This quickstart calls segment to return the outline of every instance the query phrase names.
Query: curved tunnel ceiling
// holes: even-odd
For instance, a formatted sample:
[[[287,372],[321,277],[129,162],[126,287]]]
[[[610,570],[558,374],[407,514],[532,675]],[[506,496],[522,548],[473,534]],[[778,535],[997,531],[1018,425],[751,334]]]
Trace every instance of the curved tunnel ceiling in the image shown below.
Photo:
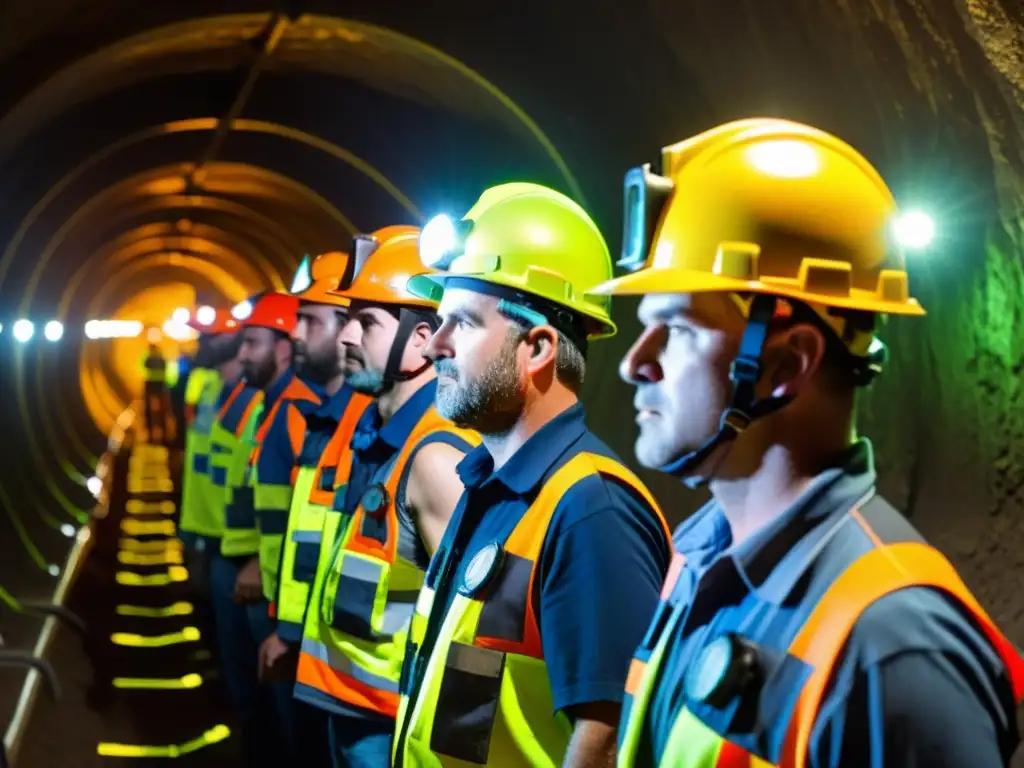
[[[499,8],[450,0],[424,4],[289,0],[294,19],[247,0],[192,0],[141,6],[125,1],[37,0],[0,7],[0,58],[8,74],[0,87],[0,378],[2,427],[13,437],[0,447],[9,476],[43,480],[0,487],[0,507],[49,517],[49,530],[89,505],[80,483],[103,446],[102,431],[129,396],[110,342],[80,344],[85,320],[177,300],[190,284],[198,301],[230,301],[248,291],[285,285],[301,256],[344,246],[353,231],[418,220],[444,208],[465,209],[484,186],[528,178],[562,189],[588,204],[616,248],[622,171],[654,158],[659,147],[727,119],[764,113],[804,120],[843,135],[877,163],[903,201],[925,199],[949,217],[946,259],[911,265],[913,286],[931,312],[927,332],[896,324],[886,338],[895,353],[892,369],[865,408],[865,417],[892,462],[883,481],[894,501],[921,504],[957,496],[943,479],[919,497],[912,491],[922,403],[953,431],[966,420],[956,407],[983,392],[986,398],[968,420],[988,425],[983,435],[956,431],[966,443],[983,445],[974,472],[988,479],[989,465],[1024,428],[1024,417],[1004,416],[1015,389],[992,381],[1015,367],[1024,332],[1004,322],[995,334],[982,331],[976,317],[1021,316],[1024,274],[1015,253],[1024,198],[1024,117],[1010,31],[1022,28],[1024,13],[1001,1],[798,2],[792,14],[749,0],[693,2],[574,0]],[[622,338],[594,349],[587,381],[591,398],[626,400],[612,370],[630,332],[626,307]],[[64,319],[69,330],[61,345],[12,345],[6,326],[17,316]],[[591,409],[591,425],[627,456],[631,439],[614,409]],[[1000,468],[982,504],[1006,504],[1019,486]],[[938,478],[957,477],[958,460],[936,457]],[[949,530],[972,537],[948,514]],[[2,497],[13,493],[25,503],[14,508]]]
[[[12,346],[7,333],[3,383],[13,396],[3,415],[23,439],[11,459],[26,476],[44,479],[22,495],[30,509],[1,502],[35,565],[46,568],[55,556],[39,549],[67,520],[80,521],[85,504],[84,485],[108,432],[131,400],[134,383],[124,373],[145,349],[144,340],[83,342],[82,329],[91,318],[122,318],[160,304],[167,313],[191,291],[197,303],[231,303],[264,288],[283,289],[302,255],[344,247],[353,234],[397,221],[421,222],[425,207],[468,203],[481,185],[519,174],[544,180],[582,197],[582,189],[553,144],[523,109],[492,83],[455,58],[412,37],[374,24],[312,14],[292,20],[274,13],[247,13],[168,21],[120,38],[60,65],[19,96],[0,117],[0,165],[15,196],[5,199],[0,266],[1,321],[60,319],[68,333],[60,346]],[[449,177],[483,157],[501,157],[496,167],[428,197],[440,164],[450,163]],[[397,127],[409,136],[408,153],[387,152],[388,135]],[[40,512],[52,534],[36,535],[24,522]]]

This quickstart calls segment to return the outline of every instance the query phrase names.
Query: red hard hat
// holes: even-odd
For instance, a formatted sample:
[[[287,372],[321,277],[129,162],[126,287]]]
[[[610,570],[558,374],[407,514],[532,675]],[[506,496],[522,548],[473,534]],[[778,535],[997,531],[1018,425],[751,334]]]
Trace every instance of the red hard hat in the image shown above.
[[[264,327],[291,335],[297,323],[297,313],[299,306],[299,301],[297,297],[283,293],[269,292],[262,295],[253,302],[251,314],[244,320],[243,325],[247,327]]]

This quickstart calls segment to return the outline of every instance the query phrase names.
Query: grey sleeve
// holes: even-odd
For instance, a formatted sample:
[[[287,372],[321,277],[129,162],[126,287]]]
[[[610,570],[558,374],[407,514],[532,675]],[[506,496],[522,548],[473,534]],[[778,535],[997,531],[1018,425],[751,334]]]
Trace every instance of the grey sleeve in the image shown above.
[[[809,765],[822,768],[1003,768],[1019,742],[1014,703],[1004,666],[980,630],[941,594],[916,587],[887,597],[872,606],[857,625],[835,675],[811,737]]]

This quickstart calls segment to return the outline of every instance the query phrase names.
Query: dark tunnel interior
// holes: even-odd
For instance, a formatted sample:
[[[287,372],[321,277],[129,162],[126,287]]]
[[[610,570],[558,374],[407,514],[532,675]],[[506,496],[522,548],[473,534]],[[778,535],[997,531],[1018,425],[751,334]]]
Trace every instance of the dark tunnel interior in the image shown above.
[[[620,241],[622,173],[655,157],[662,146],[732,118],[773,115],[807,122],[849,140],[879,168],[901,203],[930,209],[940,225],[937,244],[908,264],[913,288],[930,314],[921,322],[893,319],[884,330],[892,364],[860,405],[859,430],[874,441],[882,492],[944,551],[1010,638],[1024,643],[1024,604],[1018,595],[1024,559],[1024,321],[1024,6],[1009,0],[880,0],[872,4],[825,0],[695,2],[583,0],[505,5],[448,0],[417,4],[326,0],[184,0],[174,3],[133,3],[122,0],[34,0],[0,5],[0,416],[0,589],[48,599],[77,528],[94,502],[85,484],[132,389],[123,373],[145,350],[84,337],[86,321],[174,309],[184,286],[193,286],[199,303],[235,302],[260,289],[285,288],[302,256],[343,248],[353,234],[393,223],[420,224],[437,212],[464,210],[490,185],[519,179],[547,184],[578,199],[595,216],[615,253]],[[637,327],[629,301],[616,305],[619,337],[593,345],[584,389],[589,425],[634,467],[631,395],[616,368]],[[665,477],[643,472],[673,523],[682,520],[705,500]],[[11,328],[20,317],[34,321],[37,335],[28,345],[15,343]],[[41,328],[53,318],[66,326],[61,342],[45,343]],[[0,684],[22,673],[0,669]]]

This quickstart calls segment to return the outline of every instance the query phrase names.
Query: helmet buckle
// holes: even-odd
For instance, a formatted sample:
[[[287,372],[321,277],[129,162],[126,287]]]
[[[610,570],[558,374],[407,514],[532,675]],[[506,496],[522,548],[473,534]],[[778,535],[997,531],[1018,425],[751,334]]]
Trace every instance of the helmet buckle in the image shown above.
[[[739,383],[743,382],[753,384],[759,380],[762,372],[762,365],[760,360],[746,357],[738,357],[731,363],[729,376],[731,381],[735,383]]]
[[[722,415],[720,422],[720,431],[730,430],[737,434],[741,434],[749,426],[753,419],[749,415],[742,411],[735,408],[728,408]]]

